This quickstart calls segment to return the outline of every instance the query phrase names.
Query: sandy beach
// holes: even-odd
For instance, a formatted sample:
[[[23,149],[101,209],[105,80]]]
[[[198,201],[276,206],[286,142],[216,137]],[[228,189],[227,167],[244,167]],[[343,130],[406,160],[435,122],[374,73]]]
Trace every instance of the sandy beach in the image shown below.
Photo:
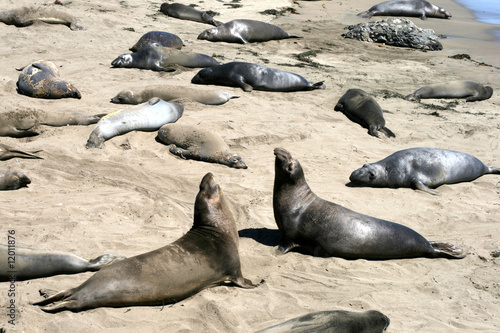
[[[107,140],[102,149],[85,149],[85,144],[94,126],[38,127],[39,136],[19,139],[0,137],[0,143],[26,150],[42,150],[40,160],[13,159],[0,162],[0,169],[24,172],[32,181],[28,188],[0,192],[0,243],[6,243],[8,230],[15,230],[16,246],[71,252],[88,259],[109,253],[130,257],[162,247],[184,235],[192,226],[194,203],[200,181],[207,172],[212,172],[229,202],[238,226],[243,276],[255,282],[266,281],[257,288],[246,290],[231,285],[212,287],[175,304],[160,306],[101,308],[80,312],[46,313],[30,303],[40,300],[39,288],[61,290],[78,286],[94,273],[56,276],[15,283],[16,325],[8,324],[7,309],[9,283],[0,283],[0,327],[9,332],[252,332],[301,315],[320,310],[380,311],[392,320],[386,332],[500,332],[499,252],[500,248],[500,176],[486,175],[474,181],[438,187],[441,197],[407,188],[395,189],[346,186],[351,172],[366,163],[375,162],[399,150],[414,147],[431,147],[458,150],[475,156],[488,165],[500,167],[500,74],[500,43],[492,43],[491,25],[476,21],[470,11],[449,0],[431,1],[453,13],[450,20],[410,18],[417,25],[451,37],[441,40],[444,50],[427,52],[342,38],[345,26],[367,21],[356,14],[371,7],[377,1],[253,1],[207,0],[197,3],[197,9],[217,12],[216,20],[224,22],[239,18],[254,19],[272,23],[302,38],[241,45],[197,40],[198,34],[212,26],[168,17],[158,11],[162,1],[65,1],[56,9],[73,14],[87,30],[74,32],[64,25],[40,24],[22,28],[0,24],[0,112],[31,110],[92,115],[112,112],[125,106],[109,103],[120,90],[163,84],[193,86],[190,82],[198,69],[185,69],[170,73],[135,69],[111,68],[111,61],[134,45],[144,33],[155,30],[172,32],[184,40],[183,50],[208,54],[221,62],[246,61],[300,74],[310,81],[325,81],[326,90],[285,93],[254,91],[248,93],[238,88],[215,86],[195,86],[200,89],[219,90],[242,96],[217,107],[184,100],[184,114],[178,123],[201,126],[218,133],[249,167],[242,171],[222,165],[181,159],[169,153],[169,147],[155,141],[156,132],[133,132]],[[423,258],[379,261],[315,257],[295,252],[276,256],[279,234],[273,215],[274,147],[286,148],[302,164],[308,184],[318,196],[358,212],[405,225],[433,241],[445,241],[458,245],[468,254],[461,260]],[[26,97],[16,93],[17,69],[41,58],[58,64],[61,77],[78,87],[83,98],[51,100]],[[387,127],[396,134],[396,138],[374,137],[333,108],[348,88],[360,88],[373,95],[383,109]],[[425,85],[455,80],[474,80],[494,88],[492,99],[468,104],[465,100],[422,100],[422,104],[400,98]],[[52,2],[3,0],[0,11],[26,5],[53,6]],[[269,9],[283,10],[283,15],[267,15],[259,13]],[[449,58],[457,54],[469,54],[470,60]]]

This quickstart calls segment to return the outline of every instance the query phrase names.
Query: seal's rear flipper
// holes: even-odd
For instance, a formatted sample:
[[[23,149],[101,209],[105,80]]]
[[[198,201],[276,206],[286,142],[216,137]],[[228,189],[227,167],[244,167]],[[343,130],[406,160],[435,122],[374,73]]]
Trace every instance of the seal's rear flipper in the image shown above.
[[[373,15],[373,13],[369,11],[366,11],[362,12],[356,15],[364,18],[371,18]]]
[[[34,131],[26,130],[22,130],[14,129],[10,132],[9,132],[7,136],[18,138],[30,137],[39,135],[39,133]]]
[[[500,174],[500,169],[493,167],[488,167],[488,171],[487,174]]]
[[[46,305],[60,300],[66,297],[71,295],[73,291],[73,289],[69,289],[59,292],[49,289],[40,289],[39,292],[42,297],[44,297],[44,299],[38,302],[32,303],[34,305]]]
[[[324,89],[326,88],[326,84],[325,86],[324,81],[320,81],[318,82],[312,83],[310,86],[311,89]]]
[[[430,244],[434,250],[432,254],[433,257],[438,257],[452,259],[461,259],[463,258],[467,255],[462,253],[464,251],[457,246],[453,244],[445,242],[435,242],[431,241]]]
[[[388,137],[394,137],[394,138],[396,137],[394,133],[389,129],[387,127],[383,127],[379,130],[382,132]]]

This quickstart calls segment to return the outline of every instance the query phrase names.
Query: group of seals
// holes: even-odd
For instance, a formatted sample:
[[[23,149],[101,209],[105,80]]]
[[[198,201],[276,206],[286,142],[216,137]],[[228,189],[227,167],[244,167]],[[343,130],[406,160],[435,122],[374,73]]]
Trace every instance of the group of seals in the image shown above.
[[[389,259],[421,257],[458,259],[466,257],[462,250],[453,244],[442,242],[430,242],[413,230],[403,225],[361,214],[320,198],[312,192],[305,179],[303,170],[299,162],[286,150],[282,148],[276,148],[274,152],[275,156],[275,176],[273,192],[273,207],[275,219],[280,232],[280,238],[278,250],[282,253],[286,253],[292,249],[299,246],[303,249],[316,255],[340,257],[354,259],[360,258],[371,259]]]
[[[452,81],[445,83],[441,83],[424,86],[417,90],[412,94],[405,97],[405,99],[420,102],[420,99],[459,98],[465,98],[467,102],[479,101],[489,99],[493,93],[493,88],[489,86],[485,86],[477,82],[462,80]]]
[[[162,248],[117,262],[103,268],[78,287],[59,292],[33,304],[38,305],[50,305],[41,308],[47,312],[56,312],[64,310],[79,311],[99,307],[117,307],[137,305],[161,305],[178,302],[195,294],[204,289],[226,282],[231,282],[242,288],[253,288],[257,286],[242,276],[238,245],[238,234],[234,217],[226,202],[221,187],[215,183],[212,173],[207,173],[201,181],[195,203],[193,225],[190,231],[174,242]],[[47,296],[47,291],[41,290],[41,294]]]
[[[34,155],[34,154],[41,151],[42,150],[39,150],[31,152],[25,152],[20,150],[16,148],[13,148],[4,144],[0,144],[0,161],[4,161],[13,158],[18,158],[37,159],[41,159],[43,158],[36,155]]]
[[[115,136],[121,135],[135,130],[142,131],[155,131],[165,124],[176,121],[182,116],[184,109],[183,104],[166,102],[156,97],[147,102],[124,109],[113,112],[103,117],[97,124],[91,133],[86,144],[86,148],[100,148],[105,141]]]
[[[361,168],[354,171],[349,178],[352,184],[377,187],[401,188],[399,187],[415,188],[435,195],[439,193],[431,189],[444,184],[451,184],[461,182],[472,181],[485,174],[500,174],[500,169],[488,166],[475,157],[465,153],[451,150],[432,148],[411,148],[396,152],[380,161],[374,163],[366,164]]]
[[[27,176],[22,173],[14,171],[0,171],[0,190],[15,190],[24,187],[28,187],[26,186],[32,182]]]
[[[235,153],[230,152],[229,148],[222,138],[211,132],[198,126],[193,126],[177,124],[167,124],[160,128],[158,133],[157,140],[167,145],[172,145],[169,150],[173,154],[185,159],[189,159],[222,164],[239,169],[247,169],[247,166],[240,156]]]
[[[160,11],[168,16],[180,19],[209,24],[211,25],[218,26],[223,23],[216,20],[206,12],[197,10],[192,7],[185,5],[177,3],[172,3],[170,4],[165,2],[161,4]]]
[[[135,52],[140,51],[143,47],[148,46],[152,44],[156,44],[163,47],[167,47],[175,49],[181,49],[183,45],[182,39],[176,35],[171,33],[159,31],[151,31],[141,36],[139,40],[130,48],[130,51]]]
[[[373,16],[398,16],[419,17],[423,20],[427,20],[427,17],[448,19],[452,16],[445,9],[437,6],[425,0],[389,0],[373,6],[368,10],[360,13],[357,15],[366,18],[370,18]]]
[[[8,25],[13,25],[17,27],[24,27],[29,26],[37,22],[42,22],[52,24],[62,24],[67,26],[72,30],[86,30],[83,26],[78,23],[74,17],[66,13],[51,8],[35,7],[24,7],[8,11],[0,11],[0,21]]]

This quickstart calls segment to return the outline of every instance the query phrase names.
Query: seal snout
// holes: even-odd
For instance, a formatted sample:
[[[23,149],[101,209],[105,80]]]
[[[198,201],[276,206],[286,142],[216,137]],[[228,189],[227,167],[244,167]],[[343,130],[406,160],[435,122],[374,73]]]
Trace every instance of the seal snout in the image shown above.
[[[119,67],[127,65],[131,62],[132,58],[129,54],[123,54],[125,55],[121,55],[114,60],[112,61],[111,65],[114,67]]]

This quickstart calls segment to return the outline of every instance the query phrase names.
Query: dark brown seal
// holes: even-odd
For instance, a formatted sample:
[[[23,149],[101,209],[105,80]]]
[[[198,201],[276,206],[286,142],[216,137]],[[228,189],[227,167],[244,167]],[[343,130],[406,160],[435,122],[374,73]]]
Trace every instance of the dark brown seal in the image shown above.
[[[215,182],[212,174],[207,172],[200,184],[200,190],[195,201],[193,228],[172,244],[153,251],[117,262],[100,270],[78,287],[62,291],[34,304],[39,305],[53,304],[41,308],[48,312],[56,312],[64,310],[78,311],[98,307],[117,307],[137,305],[160,305],[178,302],[204,289],[229,281],[242,288],[252,288],[256,286],[242,276],[238,248],[238,234],[234,218],[225,200],[222,190]],[[42,290],[40,294],[45,295],[46,291]]]
[[[206,23],[211,25],[218,26],[222,24],[222,22],[217,21],[210,15],[206,12],[197,10],[193,7],[182,4],[176,3],[169,3],[171,4],[165,2],[161,5],[160,10],[163,13],[168,16],[180,19],[193,21],[195,22]]]
[[[182,39],[176,35],[171,33],[160,31],[151,31],[140,37],[140,39],[130,49],[130,51],[135,52],[139,51],[144,47],[153,44],[158,44],[159,46],[168,47],[176,49],[181,49],[183,45]]]
[[[0,171],[0,190],[15,190],[24,187],[28,187],[26,186],[32,182],[27,176],[22,173],[14,171]]]
[[[471,81],[460,80],[456,81],[452,81],[445,83],[441,83],[424,86],[404,98],[408,100],[420,102],[420,99],[440,99],[465,98],[467,102],[472,102],[490,99],[493,93],[493,88],[489,86],[485,86],[477,82]]]

